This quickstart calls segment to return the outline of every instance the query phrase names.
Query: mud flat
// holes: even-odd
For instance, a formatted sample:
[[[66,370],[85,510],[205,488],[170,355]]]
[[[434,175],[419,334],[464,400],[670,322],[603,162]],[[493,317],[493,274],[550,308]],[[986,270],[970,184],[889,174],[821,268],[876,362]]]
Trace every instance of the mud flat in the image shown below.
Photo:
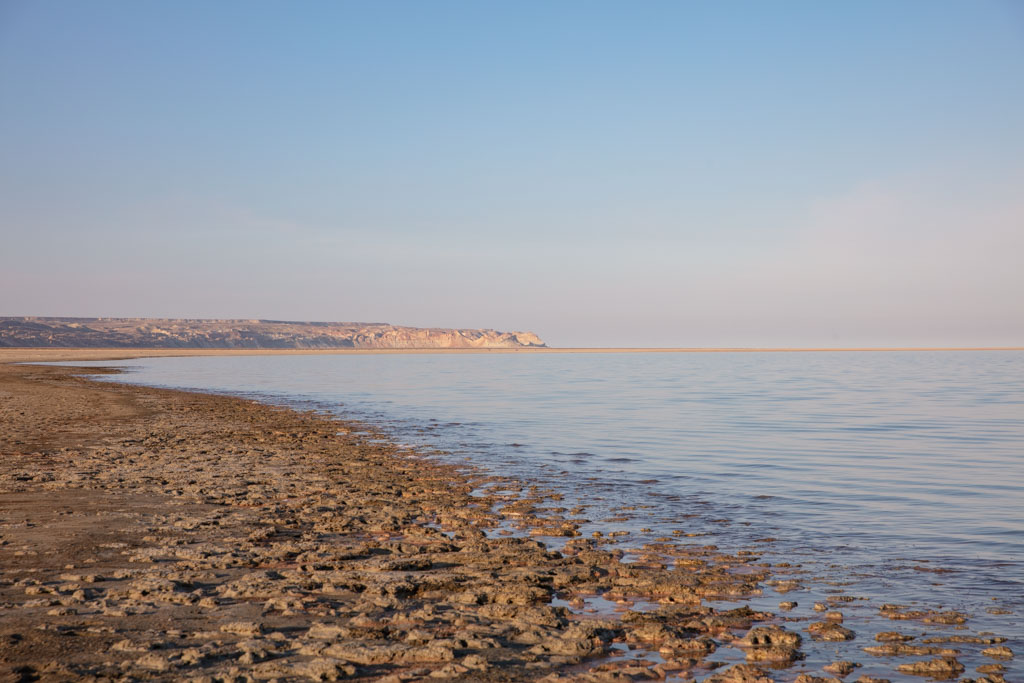
[[[74,369],[0,364],[0,680],[309,680],[624,681],[703,677],[722,682],[854,680],[859,662],[837,661],[812,676],[793,669],[811,642],[843,641],[855,636],[843,626],[840,599],[809,626],[744,607],[715,609],[707,600],[759,594],[772,569],[749,550],[732,554],[670,536],[625,555],[610,539],[579,536],[580,510],[561,508],[557,494],[397,448],[369,426],[228,397],[91,382]],[[953,679],[964,671],[953,646],[895,633],[877,646],[900,661],[905,674]],[[992,667],[978,681],[1001,681],[1000,665],[1014,654],[994,638],[970,646],[992,648]],[[961,617],[889,606],[895,620]],[[721,662],[725,649],[742,652],[744,663]]]

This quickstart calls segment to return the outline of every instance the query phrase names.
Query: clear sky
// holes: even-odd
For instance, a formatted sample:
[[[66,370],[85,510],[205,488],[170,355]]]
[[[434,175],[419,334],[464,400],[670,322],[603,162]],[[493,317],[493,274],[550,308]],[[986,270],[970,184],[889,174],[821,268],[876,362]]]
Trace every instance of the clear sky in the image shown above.
[[[342,2],[0,0],[0,315],[162,316],[384,321],[399,324],[533,330],[554,346],[675,346],[1024,344],[1024,4],[1015,0],[905,0],[825,2],[380,1]]]

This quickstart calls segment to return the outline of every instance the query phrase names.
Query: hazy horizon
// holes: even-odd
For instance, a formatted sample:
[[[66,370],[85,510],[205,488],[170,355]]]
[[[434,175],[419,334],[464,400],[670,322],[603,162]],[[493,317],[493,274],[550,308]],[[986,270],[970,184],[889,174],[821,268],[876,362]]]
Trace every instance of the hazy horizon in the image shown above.
[[[150,317],[389,322],[398,325],[533,331],[553,347],[1021,346],[1024,336],[1024,11],[1016,2],[703,3],[381,3],[15,2],[0,6],[0,316]]]

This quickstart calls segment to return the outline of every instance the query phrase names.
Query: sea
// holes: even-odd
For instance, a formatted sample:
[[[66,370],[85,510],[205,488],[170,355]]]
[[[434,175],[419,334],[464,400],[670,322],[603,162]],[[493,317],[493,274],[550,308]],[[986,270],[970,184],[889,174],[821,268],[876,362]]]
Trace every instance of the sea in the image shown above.
[[[850,678],[865,674],[896,680],[916,680],[894,671],[896,663],[926,658],[878,658],[864,652],[880,631],[900,631],[920,638],[953,635],[1003,637],[1017,657],[1006,660],[980,654],[987,645],[957,644],[967,677],[978,677],[977,666],[1002,663],[1007,681],[1024,681],[1024,351],[914,351],[840,352],[787,352],[360,354],[186,357],[74,363],[124,369],[110,381],[238,395],[280,405],[320,410],[369,424],[408,450],[524,481],[563,494],[563,506],[585,505],[583,533],[625,531],[614,539],[627,554],[674,532],[692,544],[751,551],[777,566],[775,580],[762,594],[735,602],[778,613],[798,630],[817,615],[813,603],[838,604],[857,639],[841,643],[804,643],[808,658],[782,674],[819,673],[821,665],[841,658],[863,664]],[[969,616],[965,625],[940,625],[886,619],[878,608],[887,602],[924,610],[955,610]],[[742,661],[742,653],[725,647],[714,654],[721,662]],[[596,597],[588,610],[615,610]],[[797,608],[779,613],[779,601],[797,601]],[[653,656],[623,648],[620,656]]]

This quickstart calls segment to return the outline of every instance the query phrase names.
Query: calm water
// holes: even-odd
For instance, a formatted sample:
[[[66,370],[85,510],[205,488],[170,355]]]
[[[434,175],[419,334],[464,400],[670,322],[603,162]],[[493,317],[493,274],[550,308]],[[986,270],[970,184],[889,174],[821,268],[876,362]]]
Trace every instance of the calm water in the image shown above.
[[[1024,361],[1022,352],[835,353],[800,353],[477,355],[363,355],[173,358],[118,362],[131,371],[119,381],[254,395],[273,402],[310,404],[385,426],[400,443],[437,448],[495,472],[523,477],[563,490],[569,503],[583,502],[595,528],[628,530],[632,546],[677,529],[713,535],[693,540],[731,549],[757,548],[769,561],[799,563],[804,588],[785,597],[801,602],[797,615],[821,596],[839,590],[872,600],[853,615],[865,634],[907,626],[875,617],[879,600],[968,611],[970,633],[989,630],[1010,637],[1020,660],[1024,655]],[[635,519],[615,524],[601,523],[620,506],[650,505]],[[860,637],[853,651],[834,644],[826,655],[865,661]],[[780,598],[771,591],[758,604],[773,608]],[[754,541],[767,536],[779,539],[768,549]],[[1008,677],[1020,672],[1019,664],[1009,663]],[[894,679],[891,668],[877,670]]]

